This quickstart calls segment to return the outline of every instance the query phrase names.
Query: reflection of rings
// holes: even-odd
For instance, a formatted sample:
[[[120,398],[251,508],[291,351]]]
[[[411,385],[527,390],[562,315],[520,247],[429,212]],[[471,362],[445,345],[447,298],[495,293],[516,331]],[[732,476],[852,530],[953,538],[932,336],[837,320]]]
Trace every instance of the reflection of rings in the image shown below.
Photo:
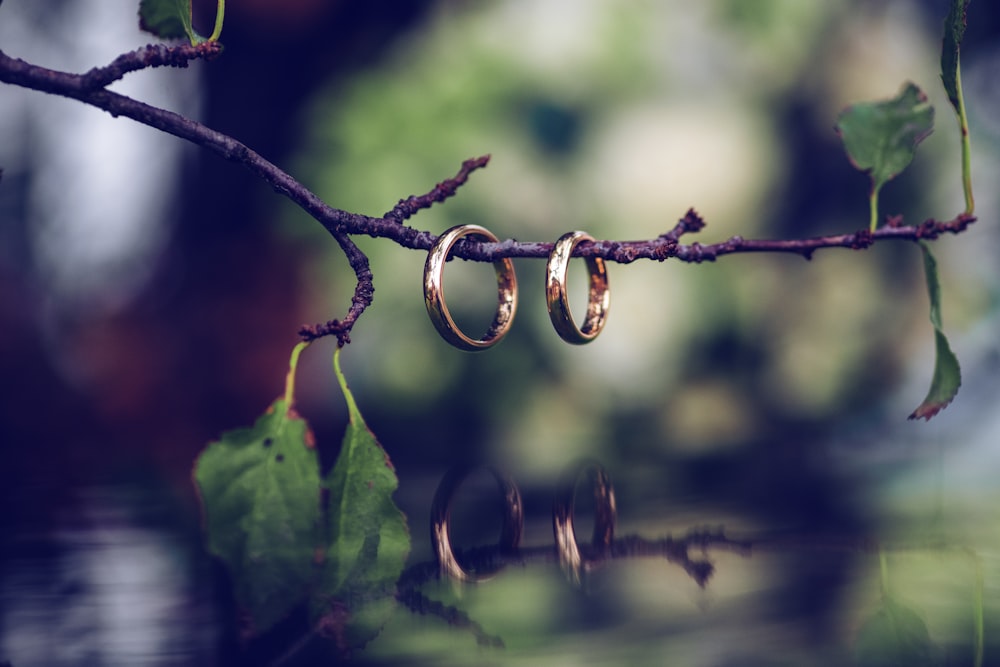
[[[547,262],[546,271],[546,301],[551,320],[559,336],[569,343],[582,344],[590,342],[599,334],[605,323],[610,301],[608,278],[604,260],[599,257],[589,257],[585,259],[589,276],[588,304],[583,326],[579,329],[574,322],[570,309],[566,286],[568,266],[574,248],[582,241],[594,242],[593,237],[581,230],[565,234],[557,240]]]
[[[477,225],[461,225],[451,228],[442,234],[429,252],[424,268],[424,295],[427,311],[435,327],[445,340],[460,349],[468,351],[485,350],[500,341],[510,328],[517,306],[517,283],[512,261],[508,258],[502,258],[493,262],[498,286],[498,307],[492,323],[483,338],[476,340],[465,335],[456,325],[445,302],[443,287],[443,269],[449,253],[456,241],[467,235],[478,236],[488,241],[498,242],[497,237],[486,229]]]
[[[573,524],[574,504],[577,482],[586,472],[592,484],[595,504],[594,530],[592,540],[593,560],[607,555],[613,542],[616,510],[613,486],[606,470],[595,461],[584,461],[566,472],[559,481],[553,511],[553,526],[556,545],[561,566],[574,583],[581,584],[581,570],[589,568],[589,563],[584,562],[577,541]]]
[[[458,581],[471,582],[485,581],[501,569],[502,565],[483,572],[470,573],[461,567],[456,558],[451,545],[450,532],[450,516],[451,504],[454,494],[463,481],[477,467],[472,465],[459,465],[450,469],[442,479],[435,494],[431,509],[430,527],[432,545],[442,573]],[[498,546],[501,553],[512,553],[519,547],[523,525],[523,507],[519,489],[511,478],[492,466],[485,466],[497,481],[497,487],[503,499],[504,521]]]

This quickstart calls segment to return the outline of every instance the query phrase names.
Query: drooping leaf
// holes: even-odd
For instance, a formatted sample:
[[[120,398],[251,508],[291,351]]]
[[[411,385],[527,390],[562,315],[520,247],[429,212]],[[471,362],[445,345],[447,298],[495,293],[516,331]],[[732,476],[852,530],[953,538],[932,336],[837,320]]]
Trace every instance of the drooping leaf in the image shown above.
[[[856,666],[861,667],[931,667],[938,664],[935,649],[925,623],[917,613],[890,597],[885,597],[880,607],[865,623],[860,630],[855,646]]]
[[[951,0],[949,13],[945,19],[941,58],[941,74],[943,83],[950,102],[956,110],[960,111],[960,47],[967,23],[967,10],[970,0]]]
[[[922,404],[910,415],[909,419],[929,419],[934,416],[954,399],[961,385],[961,373],[959,363],[951,349],[943,330],[941,311],[941,296],[936,262],[927,243],[921,242],[920,246],[923,254],[925,273],[930,303],[930,319],[935,331],[935,347],[936,351],[934,372],[930,389]]]
[[[299,344],[293,352],[285,396],[275,401],[252,427],[229,431],[205,450],[196,462],[194,476],[200,495],[208,550],[225,563],[233,581],[236,599],[248,621],[247,635],[265,632],[307,598],[307,587],[314,572],[314,554],[322,539],[319,466],[311,430],[292,408],[292,381],[298,356],[305,344]]]
[[[843,142],[850,161],[858,169],[869,173],[871,181],[870,197],[872,218],[871,227],[873,232],[877,223],[877,196],[881,187],[907,167],[913,159],[916,147],[933,129],[934,109],[923,92],[914,83],[906,83],[896,97],[890,100],[855,104],[844,110],[838,117],[836,130]]]
[[[334,639],[342,650],[362,645],[378,634],[395,605],[395,587],[410,549],[410,539],[405,517],[391,499],[399,483],[389,458],[365,423],[340,368],[338,349],[334,357],[334,368],[348,406],[350,419],[338,458],[326,481],[329,497],[327,528],[330,536],[322,577],[312,605],[315,622],[324,633]]]
[[[193,45],[205,40],[194,31],[192,20],[192,5],[191,0],[141,0],[139,9],[140,29],[153,34],[163,39],[179,39],[188,38]]]

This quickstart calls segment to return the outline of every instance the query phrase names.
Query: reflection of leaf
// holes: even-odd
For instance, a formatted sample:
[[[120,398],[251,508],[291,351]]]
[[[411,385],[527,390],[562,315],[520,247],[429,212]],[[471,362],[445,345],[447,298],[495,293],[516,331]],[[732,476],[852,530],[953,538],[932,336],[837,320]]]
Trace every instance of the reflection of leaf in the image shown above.
[[[959,86],[960,66],[960,45],[963,38],[966,26],[966,12],[970,0],[951,0],[951,5],[949,13],[945,20],[941,59],[941,72],[942,80],[950,102],[955,107],[956,111],[960,111],[960,90]]]
[[[854,104],[843,111],[838,118],[836,129],[842,140],[850,160],[856,168],[869,173],[872,182],[870,194],[872,209],[871,230],[877,225],[877,195],[882,186],[897,175],[911,163],[917,145],[932,131],[934,112],[925,95],[915,84],[907,83],[896,98],[884,101]]]
[[[859,667],[922,667],[936,665],[935,652],[925,623],[916,612],[889,597],[885,597],[881,606],[865,623],[860,630],[855,647],[856,663]]]
[[[237,601],[250,617],[253,633],[266,631],[303,600],[311,576],[314,551],[320,540],[319,467],[309,428],[284,399],[279,399],[250,427],[226,432],[219,441],[211,444],[198,459],[194,474],[203,507],[208,550],[224,561],[233,579]]]
[[[941,314],[941,300],[936,261],[926,243],[921,242],[920,246],[923,253],[925,272],[930,301],[930,319],[935,331],[935,364],[931,387],[926,397],[919,407],[910,415],[910,419],[930,419],[951,402],[957,393],[961,384],[961,373],[959,363],[951,349],[943,330]]]
[[[342,649],[363,644],[378,634],[394,607],[395,586],[410,549],[410,539],[405,517],[391,500],[398,483],[392,464],[363,419],[340,369],[338,349],[334,358],[335,370],[348,405],[350,422],[345,433],[340,454],[327,480],[330,499],[328,528],[330,537],[321,583],[313,601],[313,612],[319,627],[335,638]]]

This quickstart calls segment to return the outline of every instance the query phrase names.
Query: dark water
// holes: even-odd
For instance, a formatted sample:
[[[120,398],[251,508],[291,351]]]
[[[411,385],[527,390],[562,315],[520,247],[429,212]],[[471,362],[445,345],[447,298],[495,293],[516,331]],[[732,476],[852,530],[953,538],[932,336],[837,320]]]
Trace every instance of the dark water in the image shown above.
[[[650,482],[650,471],[624,471],[616,478],[619,500],[618,535],[682,536],[691,528],[725,529],[729,535],[754,537],[759,544],[750,556],[725,550],[691,551],[692,558],[710,558],[717,570],[704,589],[677,566],[659,559],[618,560],[595,570],[582,590],[570,584],[554,562],[536,559],[524,567],[509,567],[488,583],[466,586],[431,581],[422,590],[429,597],[457,607],[506,644],[504,649],[479,647],[468,628],[450,627],[442,619],[398,609],[380,637],[352,657],[357,664],[531,664],[832,665],[870,664],[857,661],[857,637],[880,600],[879,562],[869,542],[882,521],[852,517],[849,501],[830,502],[823,520],[841,519],[839,528],[818,520],[819,477],[787,486],[776,483],[758,498],[736,483],[740,470],[751,471],[750,461],[700,468],[704,461],[683,474],[708,485],[708,492],[678,494]],[[334,664],[321,642],[284,626],[269,640],[241,647],[224,573],[204,554],[198,541],[197,517],[160,486],[130,483],[78,489],[75,502],[61,508],[50,525],[10,535],[0,578],[0,658],[17,667],[40,665],[275,665]],[[973,626],[974,559],[960,549],[963,526],[951,525],[948,546],[890,552],[891,577],[903,599],[925,619],[933,641],[934,664],[974,665]],[[912,502],[934,504],[935,459],[931,456],[912,479],[854,491],[896,517],[896,537],[912,544],[926,530],[909,531],[893,497],[903,498],[924,524],[925,513]],[[404,481],[398,499],[409,514],[415,543],[411,563],[431,558],[425,527],[436,476],[427,474],[419,483]],[[551,489],[540,483],[523,488],[526,516],[524,546],[551,545]],[[986,574],[987,644],[997,559],[995,545],[988,540],[974,551]],[[482,517],[478,531],[487,536],[499,525],[490,511],[473,511]],[[761,501],[788,503],[784,527],[773,523],[774,512]],[[580,535],[588,535],[590,511],[582,501],[579,511]],[[475,526],[458,531],[457,542],[483,540]],[[473,503],[484,488],[476,486],[462,501]],[[869,531],[850,535],[848,518]],[[728,484],[739,490],[735,495],[721,492]],[[978,519],[996,522],[987,510]],[[738,500],[757,503],[755,512]]]
[[[196,561],[194,545],[184,542],[185,535],[150,519],[150,512],[162,510],[126,487],[81,488],[76,506],[64,508],[56,526],[12,536],[0,579],[0,657],[15,665],[166,665],[215,664],[219,630],[208,580],[200,575],[204,564]]]

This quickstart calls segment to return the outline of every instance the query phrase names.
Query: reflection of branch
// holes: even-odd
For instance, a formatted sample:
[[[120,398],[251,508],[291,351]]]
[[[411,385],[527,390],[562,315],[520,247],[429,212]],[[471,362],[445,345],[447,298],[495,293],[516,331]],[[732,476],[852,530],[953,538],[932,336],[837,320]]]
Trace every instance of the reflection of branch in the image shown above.
[[[402,224],[419,211],[453,196],[472,171],[484,167],[490,158],[485,156],[465,161],[457,175],[442,182],[425,195],[406,197],[380,219],[332,208],[295,179],[239,141],[178,114],[143,103],[104,88],[130,72],[157,66],[185,67],[193,59],[214,57],[222,51],[217,41],[194,46],[184,45],[175,46],[153,45],[119,56],[111,63],[81,75],[55,71],[12,58],[0,51],[0,82],[71,98],[160,130],[199,145],[243,166],[296,204],[326,228],[345,253],[358,281],[351,305],[345,318],[302,328],[299,333],[306,340],[334,334],[340,346],[349,342],[351,328],[371,302],[374,289],[367,256],[349,239],[351,234],[390,239],[406,249],[429,250],[438,237]],[[679,243],[682,234],[700,231],[706,224],[692,208],[672,230],[648,241],[599,241],[578,246],[573,254],[578,257],[600,257],[612,262],[629,263],[642,258],[660,261],[672,258],[687,262],[713,261],[722,255],[752,252],[796,253],[808,259],[817,249],[833,247],[863,249],[880,240],[907,240],[934,239],[944,233],[962,233],[976,218],[964,213],[947,222],[928,220],[918,226],[904,225],[900,218],[890,218],[885,226],[876,230],[798,240],[749,240],[736,236],[717,244]],[[553,247],[552,243],[505,241],[498,243],[479,243],[466,239],[455,244],[451,255],[465,259],[491,262],[504,257],[547,258]]]
[[[606,561],[639,558],[662,558],[681,567],[699,587],[704,587],[714,572],[714,565],[710,560],[691,558],[691,550],[706,552],[710,549],[726,550],[748,557],[754,544],[748,541],[729,539],[721,529],[711,530],[692,530],[683,538],[667,537],[652,541],[636,535],[615,538],[604,556],[585,545],[579,545],[588,561],[588,569],[594,569]],[[406,568],[397,583],[397,600],[414,613],[437,616],[452,626],[470,631],[481,646],[503,647],[503,639],[489,634],[464,611],[429,598],[417,589],[425,584],[440,577],[440,565],[436,561],[419,563]],[[472,548],[459,554],[463,567],[475,571],[493,571],[507,565],[524,567],[532,563],[559,564],[559,557],[555,546],[542,546],[518,549],[514,551],[503,549],[498,545]]]
[[[590,570],[606,561],[640,558],[662,558],[681,567],[699,587],[704,587],[714,572],[714,565],[708,560],[693,559],[690,554],[692,550],[704,552],[710,549],[726,550],[748,557],[754,545],[750,541],[728,538],[721,529],[715,530],[702,529],[691,531],[682,538],[668,537],[652,540],[636,535],[630,535],[614,539],[606,556],[588,550],[588,545],[579,545],[588,562]],[[457,554],[466,569],[477,571],[495,570],[507,565],[525,566],[537,562],[558,564],[559,560],[555,545],[521,548],[514,551],[506,551],[495,545],[465,550]],[[402,574],[397,585],[403,590],[415,588],[439,577],[439,569],[436,562],[425,562],[410,566]]]
[[[418,614],[435,616],[445,621],[451,626],[471,632],[480,646],[488,646],[502,649],[504,645],[502,638],[487,633],[483,627],[465,612],[455,607],[431,599],[419,591],[412,589],[400,590],[397,596],[397,600],[411,611]]]

